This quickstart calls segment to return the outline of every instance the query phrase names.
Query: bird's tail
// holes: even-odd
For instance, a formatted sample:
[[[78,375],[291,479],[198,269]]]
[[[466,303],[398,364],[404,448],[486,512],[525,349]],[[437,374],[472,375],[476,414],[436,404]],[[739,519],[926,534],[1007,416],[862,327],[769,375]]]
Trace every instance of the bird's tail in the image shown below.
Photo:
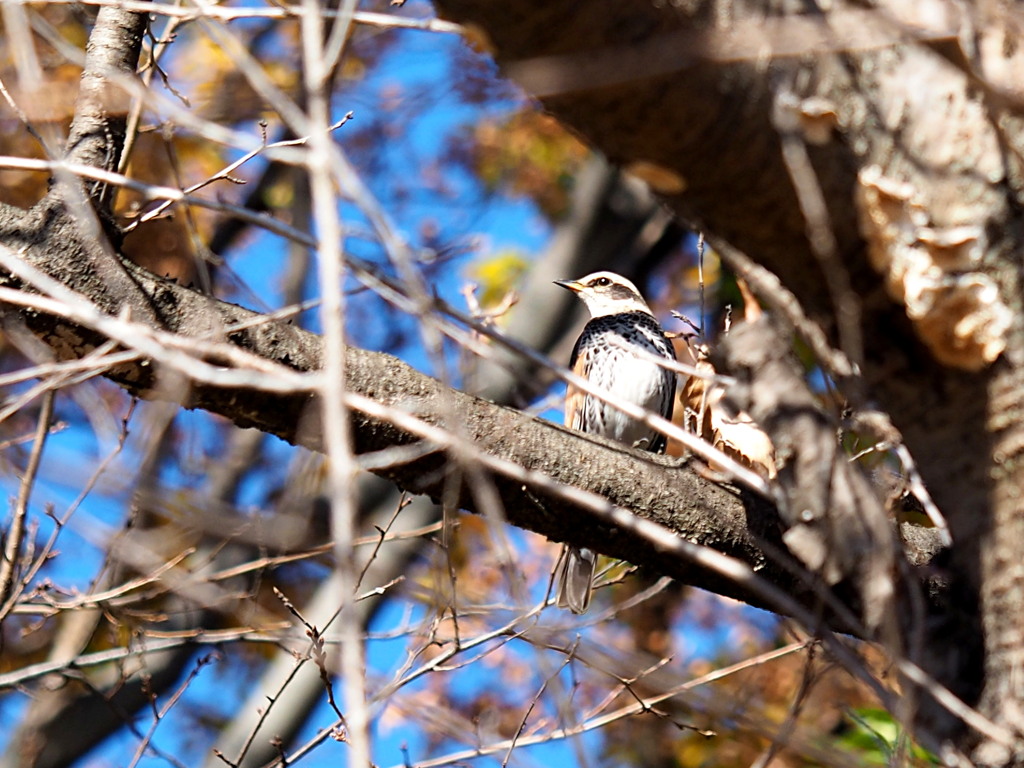
[[[562,608],[569,608],[574,614],[584,614],[588,608],[591,600],[592,586],[596,567],[597,553],[588,549],[566,545],[558,580],[557,605]]]

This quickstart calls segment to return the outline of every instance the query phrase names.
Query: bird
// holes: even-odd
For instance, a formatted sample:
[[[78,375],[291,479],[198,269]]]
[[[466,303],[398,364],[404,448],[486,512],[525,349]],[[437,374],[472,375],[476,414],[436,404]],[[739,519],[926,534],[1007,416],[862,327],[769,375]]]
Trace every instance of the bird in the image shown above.
[[[573,292],[583,301],[591,315],[573,349],[569,365],[572,372],[620,400],[636,405],[670,420],[675,399],[676,373],[657,363],[657,358],[675,362],[674,347],[635,285],[627,279],[613,272],[598,271],[576,280],[559,280],[554,283]],[[566,391],[565,424],[571,428],[657,453],[664,449],[666,437],[639,420],[631,418],[615,407],[569,384]],[[594,551],[566,543],[558,580],[557,605],[579,615],[587,611],[590,602],[597,555]]]

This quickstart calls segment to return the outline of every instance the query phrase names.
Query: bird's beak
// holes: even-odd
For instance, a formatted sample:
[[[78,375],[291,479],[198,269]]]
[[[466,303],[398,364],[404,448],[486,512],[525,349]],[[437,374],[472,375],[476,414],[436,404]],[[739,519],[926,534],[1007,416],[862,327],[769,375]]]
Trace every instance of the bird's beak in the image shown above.
[[[557,280],[553,283],[576,293],[580,292],[584,286],[576,280]]]

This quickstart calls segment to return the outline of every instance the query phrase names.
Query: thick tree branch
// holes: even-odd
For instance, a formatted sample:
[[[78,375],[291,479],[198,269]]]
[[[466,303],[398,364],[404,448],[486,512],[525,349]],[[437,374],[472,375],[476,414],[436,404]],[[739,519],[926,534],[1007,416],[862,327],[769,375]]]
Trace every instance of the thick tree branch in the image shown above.
[[[778,554],[786,551],[778,536],[775,508],[754,498],[742,498],[687,468],[673,467],[641,454],[571,435],[565,430],[446,388],[389,356],[349,348],[346,361],[349,391],[386,406],[414,413],[428,423],[448,427],[484,453],[500,457],[542,477],[604,496],[612,503],[667,526],[684,537],[739,559],[774,584],[814,605],[819,597],[776,557],[766,556],[762,543]],[[255,314],[153,276],[107,250],[72,201],[54,193],[29,213],[11,209],[0,210],[0,242],[21,253],[25,261],[74,291],[109,316],[127,317],[185,338],[227,342],[297,372],[319,371],[321,364],[321,339],[285,323],[269,322]],[[704,571],[663,552],[643,537],[596,523],[592,513],[538,487],[528,488],[519,480],[495,476],[494,481],[509,522],[555,539],[572,541],[724,594],[759,604],[762,599],[723,575]],[[313,449],[321,448],[315,405],[308,390],[276,392],[199,383],[150,361],[116,367],[109,376],[137,395],[175,399],[186,406],[220,414],[240,426],[257,428]],[[137,51],[138,20],[113,12],[99,18],[90,49],[79,108],[82,126],[98,122],[98,127],[73,129],[73,136],[91,137],[72,146],[93,147],[83,159],[102,167],[121,147],[120,114],[110,108],[108,74],[132,70],[131,51]],[[42,313],[21,310],[23,322],[62,358],[81,357],[108,339],[95,328],[86,329]],[[377,470],[404,488],[439,498],[444,490],[446,456],[432,449],[410,461]],[[353,425],[357,451],[364,453],[419,443],[418,436],[389,422],[356,414]],[[476,498],[467,490],[460,501],[468,509],[476,509]],[[208,362],[229,366],[227,358],[215,354]]]
[[[502,458],[564,484],[600,494],[616,505],[671,528],[684,538],[713,548],[749,564],[764,578],[813,606],[817,600],[810,588],[763,550],[765,541],[777,554],[785,551],[777,532],[775,507],[706,480],[690,465],[674,466],[671,462],[574,434],[568,430],[448,388],[388,355],[351,348],[347,349],[348,390],[390,408],[413,413],[429,424],[445,426],[474,444],[474,450]],[[78,242],[75,222],[52,201],[27,215],[13,209],[0,210],[0,240],[21,249],[25,261],[48,274],[110,314],[155,318],[156,326],[186,338],[229,342],[259,357],[300,373],[320,369],[321,338],[284,322],[270,321],[238,306],[216,300],[123,262],[139,292],[121,296],[79,255],[91,245]],[[764,601],[726,577],[704,571],[663,552],[642,537],[595,522],[594,514],[540,487],[526,488],[519,479],[493,478],[509,522],[557,540],[569,540],[699,586],[757,604]],[[257,428],[315,450],[321,446],[316,411],[309,392],[271,392],[190,382],[149,362],[119,366],[108,375],[134,394],[171,399],[224,416],[240,426]],[[102,335],[37,311],[20,311],[20,319],[62,357],[81,357],[107,340]],[[446,458],[441,451],[429,450],[404,463],[396,463],[374,470],[407,490],[440,498],[444,490]],[[356,449],[361,454],[419,443],[417,435],[386,421],[355,414],[353,425]],[[467,488],[461,504],[476,511],[477,501]]]

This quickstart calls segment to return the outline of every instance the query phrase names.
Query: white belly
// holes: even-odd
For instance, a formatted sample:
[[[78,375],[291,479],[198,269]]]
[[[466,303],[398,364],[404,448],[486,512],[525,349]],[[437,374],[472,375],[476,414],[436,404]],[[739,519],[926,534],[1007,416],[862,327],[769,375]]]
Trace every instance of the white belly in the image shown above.
[[[659,415],[664,415],[664,394],[670,385],[665,380],[675,375],[654,364],[627,354],[617,354],[613,365],[599,366],[603,375],[595,376],[596,371],[592,370],[590,380],[596,386],[610,391],[616,400],[621,400]],[[586,406],[588,410],[586,421],[595,427],[589,431],[631,446],[645,439],[649,444],[658,433],[643,423],[627,416],[621,411],[588,395]]]
[[[625,319],[620,316],[593,319],[585,331],[578,353],[587,360],[587,377],[593,385],[609,392],[613,399],[636,406],[670,419],[675,386],[675,373],[660,366],[651,357],[675,360],[674,351],[655,320],[648,315],[632,315]],[[619,409],[589,394],[584,400],[574,427],[632,446],[649,448],[660,441],[660,434],[639,420],[629,417]]]

